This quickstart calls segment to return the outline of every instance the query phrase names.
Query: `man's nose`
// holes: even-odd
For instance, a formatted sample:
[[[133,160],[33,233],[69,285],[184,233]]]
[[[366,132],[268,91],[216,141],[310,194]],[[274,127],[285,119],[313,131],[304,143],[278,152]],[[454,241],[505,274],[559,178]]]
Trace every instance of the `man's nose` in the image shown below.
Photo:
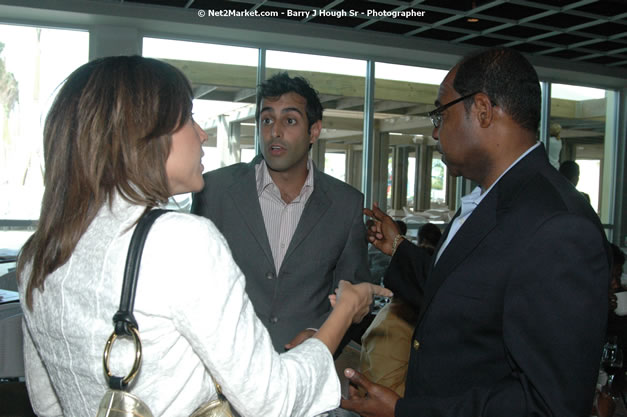
[[[282,128],[281,130],[280,124],[276,123],[272,125],[272,127],[271,132],[273,137],[281,137],[282,133]]]
[[[432,131],[432,136],[434,140],[438,141],[439,131],[439,127],[434,127]]]
[[[196,123],[199,135],[199,138],[201,145],[205,143],[208,139],[208,135],[206,131],[201,127],[197,124]]]

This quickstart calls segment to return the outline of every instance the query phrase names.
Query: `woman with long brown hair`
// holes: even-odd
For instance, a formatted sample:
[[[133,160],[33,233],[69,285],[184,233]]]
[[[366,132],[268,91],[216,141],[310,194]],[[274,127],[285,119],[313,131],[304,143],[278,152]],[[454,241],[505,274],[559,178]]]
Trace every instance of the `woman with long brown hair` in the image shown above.
[[[163,62],[136,56],[103,58],[86,64],[70,75],[60,90],[47,117],[44,132],[45,166],[45,190],[38,229],[23,247],[18,264],[18,279],[25,320],[24,348],[27,384],[34,410],[41,416],[93,416],[107,387],[103,373],[102,350],[112,328],[111,318],[118,307],[127,250],[137,219],[148,210],[166,203],[170,195],[202,189],[202,143],[207,137],[191,116],[192,90],[183,73]],[[315,415],[339,405],[340,390],[332,356],[348,326],[365,316],[374,294],[390,295],[384,289],[368,284],[352,285],[343,281],[333,299],[334,310],[315,336],[281,356],[274,351],[267,331],[256,316],[245,291],[245,279],[234,262],[224,238],[209,220],[174,211],[159,218],[151,230],[144,248],[135,301],[135,315],[142,332],[143,352],[142,367],[130,390],[150,406],[155,416],[185,416],[215,396],[212,374],[236,410],[243,416]],[[115,375],[124,374],[132,362],[133,345],[120,343],[112,353],[109,366]]]

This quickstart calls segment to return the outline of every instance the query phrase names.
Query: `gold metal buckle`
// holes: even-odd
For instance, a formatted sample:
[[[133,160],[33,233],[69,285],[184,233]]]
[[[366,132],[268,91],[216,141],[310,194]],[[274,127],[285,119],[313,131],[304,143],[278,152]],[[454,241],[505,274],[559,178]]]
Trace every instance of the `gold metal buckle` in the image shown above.
[[[142,346],[138,330],[133,326],[129,326],[131,331],[135,347],[135,360],[132,368],[128,375],[122,380],[122,384],[126,385],[135,378],[140,368],[142,355]],[[109,368],[109,357],[113,344],[118,336],[114,331],[106,342],[106,343],[103,355],[103,365],[107,377],[111,377],[112,375]]]

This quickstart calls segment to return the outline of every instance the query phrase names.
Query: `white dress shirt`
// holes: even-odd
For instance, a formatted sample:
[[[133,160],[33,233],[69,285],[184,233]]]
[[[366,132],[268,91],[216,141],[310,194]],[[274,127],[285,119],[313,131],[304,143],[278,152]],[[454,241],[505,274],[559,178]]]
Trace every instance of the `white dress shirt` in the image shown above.
[[[314,189],[313,169],[311,159],[308,159],[307,164],[308,173],[304,184],[298,196],[288,204],[281,197],[281,192],[272,179],[264,160],[255,166],[258,196],[267,234],[274,260],[276,271],[278,273],[292,238],[297,227],[306,204]]]

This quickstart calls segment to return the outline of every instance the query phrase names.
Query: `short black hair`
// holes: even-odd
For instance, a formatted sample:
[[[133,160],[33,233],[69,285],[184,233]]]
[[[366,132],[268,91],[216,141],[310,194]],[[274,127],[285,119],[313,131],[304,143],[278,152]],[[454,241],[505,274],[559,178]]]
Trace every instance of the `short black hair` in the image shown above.
[[[571,160],[566,160],[568,161],[564,161],[560,164],[559,171],[561,173],[568,179],[572,181],[574,179],[580,175],[580,167],[576,162]]]
[[[541,106],[541,90],[537,73],[529,61],[520,53],[515,50],[507,48],[492,48],[474,53],[463,58],[457,65],[457,72],[453,85],[454,89],[462,96],[476,92],[482,92],[488,95],[492,102],[502,108],[523,128],[536,133],[540,122]],[[466,100],[465,104],[467,111],[470,107],[470,100]]]
[[[405,235],[407,233],[408,227],[406,223],[402,220],[395,220],[396,223],[399,228],[400,233],[401,235]]]
[[[419,229],[418,238],[418,243],[423,244],[425,243],[433,247],[436,247],[440,239],[442,234],[439,228],[435,224],[431,223],[426,223]]]
[[[298,76],[291,78],[287,72],[279,72],[260,84],[257,89],[257,94],[256,121],[258,122],[261,109],[261,101],[265,98],[278,98],[283,95],[292,92],[302,96],[306,101],[306,113],[308,121],[308,130],[313,124],[322,119],[323,113],[323,108],[319,98],[318,93],[305,78]]]

